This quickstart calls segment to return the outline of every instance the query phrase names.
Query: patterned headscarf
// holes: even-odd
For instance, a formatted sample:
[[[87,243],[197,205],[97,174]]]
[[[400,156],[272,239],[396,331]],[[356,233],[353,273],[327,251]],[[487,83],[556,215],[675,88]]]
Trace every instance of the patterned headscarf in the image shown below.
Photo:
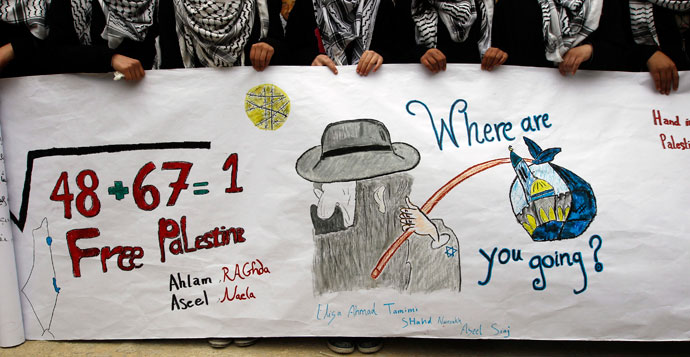
[[[602,10],[603,0],[538,0],[542,10],[542,20],[544,40],[546,51],[546,58],[551,61],[558,63],[563,61],[562,56],[570,49],[576,46],[585,39],[598,28],[600,16]]]
[[[415,23],[415,32],[416,42],[429,48],[436,48],[439,17],[450,33],[451,39],[455,42],[464,42],[467,38],[476,19],[478,10],[481,16],[481,34],[479,42],[479,49],[482,54],[487,50],[490,44],[490,23],[492,16],[494,4],[494,0],[481,0],[477,2],[479,9],[477,7],[474,0],[412,0],[412,17]]]
[[[177,28],[183,62],[186,68],[195,67],[195,58],[205,67],[232,67],[238,60],[244,64],[244,48],[247,43],[254,25],[255,11],[259,11],[259,16],[261,23],[261,39],[268,34],[268,6],[266,0],[229,0],[225,1],[203,0],[174,0]]]
[[[35,37],[42,39],[47,38],[48,31],[45,20],[45,15],[51,0],[15,0],[13,1],[0,1],[0,20],[10,24],[23,24],[27,26]]]
[[[320,32],[326,53],[338,65],[357,64],[363,52],[369,49],[373,35],[375,22],[380,0],[313,0],[316,22]],[[345,49],[352,45],[352,58],[348,60]]]
[[[679,12],[687,12],[690,8],[690,0],[629,0],[632,31],[636,44],[644,45],[659,46],[659,41],[655,26],[653,10],[653,4],[667,9]]]
[[[106,25],[101,35],[102,38],[108,40],[108,46],[113,49],[118,47],[125,38],[140,42],[145,39],[149,28],[153,25],[154,13],[157,4],[157,0],[98,0],[106,19]],[[92,17],[92,0],[71,0],[71,6],[75,29],[81,43],[89,46],[92,42],[90,36],[90,28]]]

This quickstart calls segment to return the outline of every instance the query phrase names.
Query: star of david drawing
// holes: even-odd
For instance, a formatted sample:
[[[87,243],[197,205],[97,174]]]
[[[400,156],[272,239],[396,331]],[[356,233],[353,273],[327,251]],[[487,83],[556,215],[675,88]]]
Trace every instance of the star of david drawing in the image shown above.
[[[446,250],[445,253],[449,259],[455,256],[455,254],[458,250],[455,248],[451,246],[446,246]]]

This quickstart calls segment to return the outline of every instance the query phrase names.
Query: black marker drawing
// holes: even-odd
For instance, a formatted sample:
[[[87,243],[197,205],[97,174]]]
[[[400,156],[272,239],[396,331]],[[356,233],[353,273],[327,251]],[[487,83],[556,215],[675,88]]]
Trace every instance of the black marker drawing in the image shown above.
[[[317,295],[329,292],[389,287],[408,292],[426,292],[444,289],[460,291],[461,280],[459,242],[454,232],[439,219],[430,219],[409,200],[413,178],[407,172],[416,167],[420,159],[419,152],[407,143],[391,143],[389,132],[382,122],[371,119],[356,119],[328,124],[322,136],[321,144],[306,151],[296,162],[296,171],[303,178],[313,183],[318,203],[311,207],[315,247],[313,267],[314,291]],[[404,242],[399,251],[388,263],[388,269],[377,279],[370,278],[370,271],[376,264],[381,253],[393,243],[403,230],[414,231],[413,238]]]

